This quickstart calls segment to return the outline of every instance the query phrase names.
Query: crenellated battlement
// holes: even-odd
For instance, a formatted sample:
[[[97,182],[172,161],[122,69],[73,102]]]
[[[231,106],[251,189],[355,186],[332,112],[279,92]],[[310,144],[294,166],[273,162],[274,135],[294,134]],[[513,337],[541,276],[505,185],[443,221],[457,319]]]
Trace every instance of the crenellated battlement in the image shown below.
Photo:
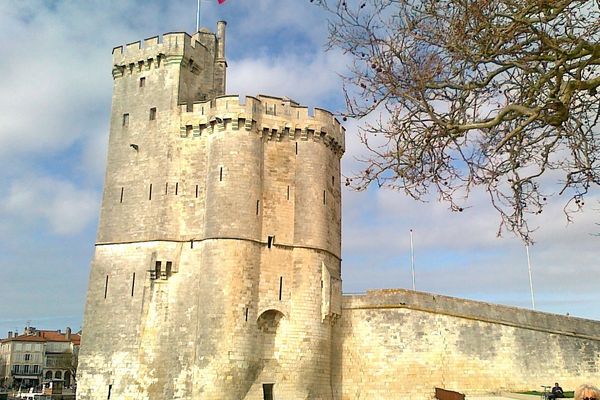
[[[268,140],[307,140],[322,141],[340,155],[345,151],[345,129],[331,112],[315,107],[312,116],[308,107],[300,105],[291,99],[261,95],[254,97],[248,96],[244,98],[237,95],[224,95],[209,101],[194,103],[191,112],[188,106],[181,106],[181,119],[180,132],[182,137],[197,137],[207,133],[224,131],[227,124],[231,124],[233,130],[242,129],[253,130]]]
[[[113,78],[119,78],[128,72],[130,73],[159,68],[163,65],[173,63],[180,64],[185,60],[190,67],[200,69],[200,64],[209,59],[214,59],[218,40],[217,36],[205,28],[192,36],[184,32],[173,32],[149,38],[113,48]]]

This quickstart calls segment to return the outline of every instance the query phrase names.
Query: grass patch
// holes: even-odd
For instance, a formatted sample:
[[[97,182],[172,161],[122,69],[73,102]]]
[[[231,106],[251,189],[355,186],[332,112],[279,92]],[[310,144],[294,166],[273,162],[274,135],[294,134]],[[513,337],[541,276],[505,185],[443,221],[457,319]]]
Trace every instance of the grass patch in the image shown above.
[[[544,392],[536,391],[526,391],[522,392],[515,392],[519,394],[534,395],[541,396],[543,393]],[[564,394],[564,398],[574,398],[574,391],[565,391]]]

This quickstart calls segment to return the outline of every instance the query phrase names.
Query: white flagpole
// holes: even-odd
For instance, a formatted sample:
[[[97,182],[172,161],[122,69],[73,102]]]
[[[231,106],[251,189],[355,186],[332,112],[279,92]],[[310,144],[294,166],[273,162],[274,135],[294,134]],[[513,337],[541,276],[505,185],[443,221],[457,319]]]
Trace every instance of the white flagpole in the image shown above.
[[[412,282],[412,289],[416,291],[415,280],[415,276],[414,259],[414,255],[413,236],[413,232],[411,228],[410,230],[410,236],[411,256],[411,262]]]
[[[197,13],[196,28],[196,32],[200,31],[199,30],[200,16],[200,8],[201,0],[198,0],[197,3]]]
[[[526,243],[526,248],[528,267],[529,277],[530,289],[532,305],[532,309],[535,310],[535,304],[533,287],[532,282],[532,277],[531,266],[529,249],[529,245],[527,244]]]

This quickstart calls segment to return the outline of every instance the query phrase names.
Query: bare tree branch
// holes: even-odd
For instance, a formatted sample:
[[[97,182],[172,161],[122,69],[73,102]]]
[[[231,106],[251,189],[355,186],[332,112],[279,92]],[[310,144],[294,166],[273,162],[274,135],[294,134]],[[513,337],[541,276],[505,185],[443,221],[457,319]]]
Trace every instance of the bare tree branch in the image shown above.
[[[331,14],[329,45],[354,57],[349,74],[344,77],[348,117],[359,118],[385,110],[376,124],[362,126],[360,137],[369,153],[362,161],[365,167],[347,182],[359,191],[372,184],[402,191],[420,201],[434,192],[454,210],[462,212],[467,197],[475,187],[483,187],[501,217],[499,234],[506,228],[530,243],[533,229],[528,224],[528,216],[541,213],[552,195],[565,196],[567,218],[584,205],[583,199],[592,187],[600,184],[600,94],[600,1],[594,0],[312,0]]]

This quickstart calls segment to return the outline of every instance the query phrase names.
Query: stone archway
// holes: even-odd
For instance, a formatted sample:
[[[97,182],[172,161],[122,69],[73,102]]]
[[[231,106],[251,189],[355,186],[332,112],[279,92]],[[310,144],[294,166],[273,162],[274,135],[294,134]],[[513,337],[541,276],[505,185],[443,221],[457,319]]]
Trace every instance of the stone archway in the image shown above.
[[[273,309],[269,309],[260,314],[256,322],[256,324],[260,333],[260,343],[262,351],[260,357],[264,362],[275,361],[277,352],[277,338],[281,332],[281,328],[280,326],[285,318],[285,316],[281,311]]]
[[[275,359],[277,352],[277,345],[276,341],[281,321],[285,318],[284,314],[280,311],[275,309],[269,309],[260,314],[257,320],[257,325],[258,329],[261,333],[261,345],[262,351],[260,357],[266,361]]]

